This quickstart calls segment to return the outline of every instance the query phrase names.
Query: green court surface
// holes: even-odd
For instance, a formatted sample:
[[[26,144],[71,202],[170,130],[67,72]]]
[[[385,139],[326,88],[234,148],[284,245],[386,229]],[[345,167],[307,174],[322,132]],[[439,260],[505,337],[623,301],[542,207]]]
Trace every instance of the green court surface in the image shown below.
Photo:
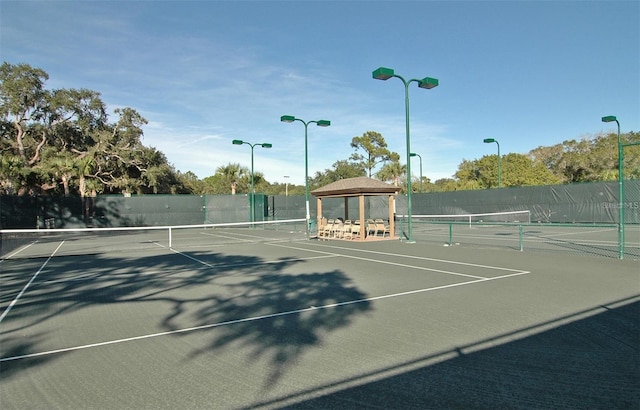
[[[114,249],[87,247],[87,252],[64,252],[70,242],[47,242],[47,250],[36,253],[33,247],[0,260],[0,402],[2,409],[213,409],[286,408],[305,409],[546,408],[640,409],[640,263],[636,260],[544,251],[524,252],[506,247],[445,246],[441,243],[387,241],[362,243],[295,238],[253,241],[245,235],[241,240],[171,248],[158,240],[138,241],[140,245]]]

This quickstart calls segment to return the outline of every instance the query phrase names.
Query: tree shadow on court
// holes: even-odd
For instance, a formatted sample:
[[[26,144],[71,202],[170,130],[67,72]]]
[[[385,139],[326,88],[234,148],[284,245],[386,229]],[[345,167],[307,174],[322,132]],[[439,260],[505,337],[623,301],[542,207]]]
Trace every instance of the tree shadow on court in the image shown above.
[[[17,357],[22,357],[31,354],[36,351],[36,347],[41,341],[47,337],[47,333],[42,332],[31,335],[27,338],[17,335],[5,338],[3,336],[2,345],[2,357],[12,358]],[[7,379],[33,366],[37,366],[45,363],[50,359],[45,356],[31,358],[26,360],[17,360],[5,363],[5,362],[0,363],[0,379]]]
[[[341,270],[309,271],[303,259],[291,258],[267,260],[262,257],[202,251],[180,253],[164,252],[142,257],[132,252],[111,256],[100,254],[82,257],[55,257],[38,275],[1,323],[2,367],[3,377],[14,376],[27,366],[37,366],[60,358],[65,352],[35,356],[42,352],[73,347],[51,344],[58,332],[65,332],[65,340],[74,340],[78,346],[109,340],[123,339],[143,335],[194,328],[216,328],[207,347],[195,348],[190,355],[191,360],[203,353],[232,346],[248,347],[247,363],[257,359],[265,360],[272,370],[265,383],[266,387],[275,384],[286,369],[309,347],[319,344],[327,333],[348,325],[355,317],[371,308],[364,295]],[[4,262],[2,272],[3,288],[0,294],[2,305],[6,307],[27,283],[24,265]],[[34,272],[44,260],[29,261]],[[350,302],[336,310],[328,305]],[[185,336],[185,332],[177,332],[173,337]],[[139,333],[131,334],[132,327]]]
[[[349,324],[355,316],[371,309],[370,303],[364,299],[366,295],[357,289],[346,275],[339,270],[307,273],[282,273],[277,269],[256,273],[238,282],[225,285],[225,296],[216,295],[210,303],[202,306],[196,313],[199,323],[230,323],[219,328],[211,344],[194,352],[192,357],[214,350],[223,349],[227,347],[246,349],[251,353],[246,357],[246,365],[260,359],[267,361],[270,370],[264,388],[274,385],[290,365],[295,363],[300,355],[307,349],[322,342],[323,335]]]

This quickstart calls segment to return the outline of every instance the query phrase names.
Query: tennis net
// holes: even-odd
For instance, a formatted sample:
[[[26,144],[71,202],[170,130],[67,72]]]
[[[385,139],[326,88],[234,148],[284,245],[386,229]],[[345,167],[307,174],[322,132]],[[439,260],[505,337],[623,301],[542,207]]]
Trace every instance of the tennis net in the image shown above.
[[[0,259],[33,258],[55,256],[87,255],[100,253],[123,252],[138,252],[146,250],[167,248],[184,250],[246,243],[305,240],[306,228],[306,219],[249,222],[167,226],[94,228],[62,229],[12,229],[0,230]]]
[[[494,223],[531,223],[531,210],[521,210],[519,211],[512,211],[485,213],[463,214],[435,215],[422,214],[416,215],[412,215],[412,222],[422,224],[426,224],[449,223],[453,222],[458,223],[467,223],[472,226],[473,224]],[[406,221],[409,215],[399,215],[399,219]]]
[[[492,213],[444,215],[412,215],[412,239],[422,242],[435,242],[447,246],[456,245],[486,247],[501,247],[523,251],[569,252],[610,257],[618,257],[620,246],[618,228],[616,224],[578,223],[567,224],[531,222],[530,211],[513,211]],[[640,256],[640,231],[638,225],[627,224],[625,229],[626,233],[624,248],[624,254],[629,257],[636,258]],[[407,238],[408,220],[406,215],[399,215],[397,225],[401,238]]]

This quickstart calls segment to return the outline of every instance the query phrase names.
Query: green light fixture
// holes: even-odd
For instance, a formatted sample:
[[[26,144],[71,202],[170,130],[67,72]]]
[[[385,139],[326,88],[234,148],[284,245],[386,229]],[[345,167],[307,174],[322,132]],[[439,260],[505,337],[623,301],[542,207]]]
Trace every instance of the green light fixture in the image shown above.
[[[493,138],[486,138],[482,141],[485,143],[496,143],[498,148],[498,188],[502,187],[501,186],[501,163],[500,146],[498,141]]]
[[[237,139],[231,141],[233,145],[241,145],[245,144],[251,146],[251,191],[249,196],[250,202],[250,221],[253,222],[255,221],[255,200],[254,177],[254,146],[260,146],[264,148],[272,148],[272,143],[258,143],[252,144],[252,143]]]
[[[282,115],[280,118],[281,122],[291,123],[295,121],[298,121],[304,124],[305,134],[305,188],[306,210],[306,234],[307,240],[309,239],[310,221],[309,187],[308,168],[308,124],[314,123],[320,127],[327,127],[331,125],[331,122],[328,120],[306,121],[303,120],[294,116],[286,115]]]
[[[624,181],[623,177],[624,169],[624,156],[623,145],[621,141],[620,124],[616,117],[616,116],[609,115],[601,118],[602,122],[608,123],[611,122],[616,122],[617,126],[617,136],[618,158],[618,174],[619,196],[618,200],[619,220],[618,226],[619,238],[619,259],[623,259],[624,255],[624,243],[625,215],[623,199],[624,197]]]
[[[410,160],[411,156],[410,139],[409,102],[409,92],[408,87],[411,82],[416,82],[420,88],[427,89],[431,89],[439,85],[439,81],[434,78],[426,77],[422,79],[417,79],[405,80],[402,76],[395,74],[393,69],[385,67],[380,67],[372,72],[373,79],[382,80],[387,80],[392,77],[398,78],[403,82],[405,90],[405,110],[406,132],[406,150],[407,172],[407,211],[408,215],[407,234],[407,243],[414,243],[412,232],[412,198],[411,175],[411,165]]]

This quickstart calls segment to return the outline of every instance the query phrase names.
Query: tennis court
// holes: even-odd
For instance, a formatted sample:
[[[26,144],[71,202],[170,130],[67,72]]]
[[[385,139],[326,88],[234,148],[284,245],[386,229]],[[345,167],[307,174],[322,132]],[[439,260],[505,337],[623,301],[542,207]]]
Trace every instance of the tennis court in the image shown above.
[[[301,229],[181,229],[168,236],[161,230],[68,236],[56,231],[17,243],[0,261],[0,375],[2,408],[190,409],[309,408],[636,408],[640,406],[640,272],[638,261],[549,252],[525,252],[501,247],[445,246],[441,243],[388,241],[367,243],[307,240]]]

